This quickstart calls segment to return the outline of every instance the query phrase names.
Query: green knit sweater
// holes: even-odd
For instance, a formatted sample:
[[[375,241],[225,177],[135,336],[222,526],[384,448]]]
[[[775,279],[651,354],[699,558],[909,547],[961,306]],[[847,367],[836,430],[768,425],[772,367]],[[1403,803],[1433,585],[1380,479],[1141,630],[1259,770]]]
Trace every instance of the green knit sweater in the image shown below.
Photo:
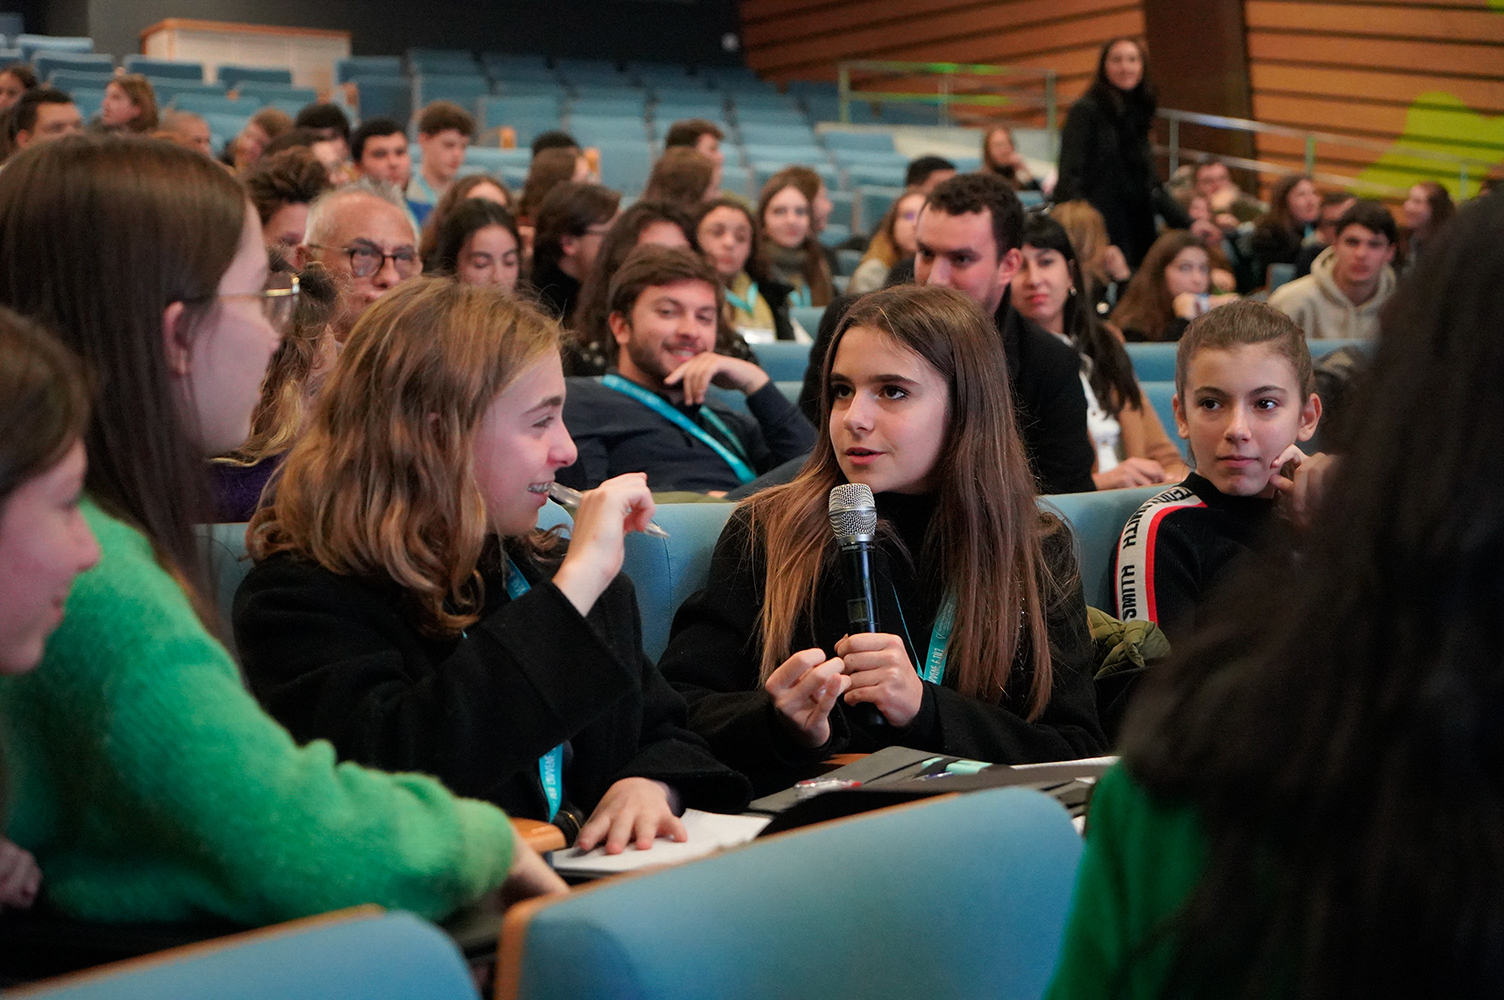
[[[1190,806],[1164,806],[1151,799],[1120,764],[1101,778],[1094,792],[1089,810],[1086,845],[1078,873],[1073,904],[1057,969],[1047,996],[1048,1000],[1094,1000],[1111,997],[1151,998],[1161,996],[1174,951],[1164,936],[1129,965],[1130,954],[1183,905],[1200,876],[1208,850],[1198,817]],[[1128,970],[1119,990],[1112,987],[1126,964]]]
[[[505,814],[486,803],[457,798],[432,779],[338,764],[331,746],[320,739],[301,748],[247,693],[231,655],[201,626],[180,586],[157,562],[143,535],[86,503],[84,512],[103,549],[101,563],[78,579],[41,665],[31,674],[0,680],[0,732],[11,797],[7,835],[37,856],[48,904],[74,917],[106,921],[173,921],[213,915],[256,926],[361,903],[374,903],[438,919],[502,882],[510,864],[513,834]]]

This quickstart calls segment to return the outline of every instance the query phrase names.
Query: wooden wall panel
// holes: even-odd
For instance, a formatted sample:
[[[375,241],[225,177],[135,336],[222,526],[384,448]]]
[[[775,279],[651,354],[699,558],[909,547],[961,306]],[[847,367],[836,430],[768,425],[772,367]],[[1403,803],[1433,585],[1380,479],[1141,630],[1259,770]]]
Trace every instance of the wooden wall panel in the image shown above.
[[[1427,2],[1351,2],[1347,0],[1244,0],[1254,118],[1265,122],[1453,152],[1504,166],[1504,104],[1504,10],[1486,0],[1431,0]],[[1406,158],[1401,154],[1323,144],[1318,147],[1318,169],[1354,176],[1371,183],[1400,189],[1422,176],[1433,176],[1457,191],[1457,170]],[[1299,140],[1262,136],[1258,143],[1260,158],[1297,167],[1303,164],[1303,146]],[[1476,167],[1469,193],[1475,193],[1477,179],[1487,168]]]

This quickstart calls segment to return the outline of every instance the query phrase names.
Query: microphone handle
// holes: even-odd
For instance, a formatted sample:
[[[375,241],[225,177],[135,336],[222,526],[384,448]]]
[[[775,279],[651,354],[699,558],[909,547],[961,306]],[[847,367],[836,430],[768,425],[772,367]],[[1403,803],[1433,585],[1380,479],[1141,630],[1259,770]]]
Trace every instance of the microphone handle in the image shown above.
[[[840,556],[846,587],[849,634],[881,632],[877,618],[871,561],[872,544],[868,539],[856,539],[843,542],[840,546]],[[868,728],[884,727],[889,723],[874,704],[858,703],[854,705],[848,703],[847,710],[855,721]]]

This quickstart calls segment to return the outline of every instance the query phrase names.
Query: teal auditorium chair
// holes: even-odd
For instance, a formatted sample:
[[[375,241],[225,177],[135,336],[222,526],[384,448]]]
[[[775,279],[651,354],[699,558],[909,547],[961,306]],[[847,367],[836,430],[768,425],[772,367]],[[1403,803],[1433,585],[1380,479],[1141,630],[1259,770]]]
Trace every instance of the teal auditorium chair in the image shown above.
[[[663,503],[656,508],[655,520],[671,537],[667,540],[642,534],[634,534],[627,537],[623,570],[633,580],[642,621],[643,648],[647,656],[656,663],[666,647],[674,614],[686,599],[705,585],[711,556],[716,541],[735,508],[733,503]]]
[[[1086,605],[1115,614],[1115,588],[1110,575],[1112,558],[1124,525],[1143,503],[1168,487],[1160,485],[1140,488],[1054,495],[1040,498],[1040,504],[1060,514],[1072,528]]]
[[[1180,437],[1177,433],[1172,404],[1175,394],[1175,383],[1171,381],[1140,381],[1140,387],[1148,404],[1154,409],[1170,438],[1179,448],[1183,457],[1189,458],[1190,454],[1188,442]]]
[[[216,78],[227,87],[233,88],[243,83],[280,84],[291,86],[294,82],[290,68],[280,67],[255,66],[236,64],[221,64],[217,67]]]
[[[452,941],[441,930],[408,913],[336,914],[261,930],[115,964],[58,980],[34,984],[27,995],[47,1000],[158,1000],[167,996],[218,1000],[478,1000],[466,963]]]
[[[1040,792],[1005,787],[889,809],[780,834],[713,857],[640,877],[609,880],[570,895],[520,904],[504,918],[497,1000],[576,1000],[581,997],[610,997],[614,1000],[754,1000],[922,997],[931,1000],[988,996],[1033,1000],[1041,996],[1054,970],[1082,845],[1063,807]]]
[[[122,58],[122,67],[126,73],[138,73],[149,77],[204,82],[204,70],[202,62],[187,60],[163,59],[132,54]]]
[[[1137,378],[1141,383],[1151,381],[1174,381],[1175,360],[1178,343],[1132,343],[1125,345]],[[1309,350],[1316,361],[1342,348],[1355,347],[1370,353],[1375,345],[1371,340],[1325,339],[1308,341]]]
[[[771,343],[755,344],[752,348],[762,368],[776,381],[802,380],[808,363],[810,344],[789,341],[776,341]],[[805,328],[813,335],[817,326]]]
[[[817,333],[826,307],[791,307],[789,311],[790,319],[796,321],[809,333],[812,339]]]

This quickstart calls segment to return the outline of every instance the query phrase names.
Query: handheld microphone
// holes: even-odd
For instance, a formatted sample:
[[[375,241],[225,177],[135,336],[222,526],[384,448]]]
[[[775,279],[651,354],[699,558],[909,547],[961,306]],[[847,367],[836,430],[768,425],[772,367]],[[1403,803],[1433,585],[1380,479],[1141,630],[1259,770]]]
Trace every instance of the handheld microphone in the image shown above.
[[[837,542],[845,589],[849,634],[879,632],[871,566],[872,552],[877,522],[877,512],[871,488],[865,484],[849,483],[838,485],[831,490],[828,503],[828,518]],[[862,703],[849,708],[860,722],[868,726],[882,726],[888,723],[874,704]]]

